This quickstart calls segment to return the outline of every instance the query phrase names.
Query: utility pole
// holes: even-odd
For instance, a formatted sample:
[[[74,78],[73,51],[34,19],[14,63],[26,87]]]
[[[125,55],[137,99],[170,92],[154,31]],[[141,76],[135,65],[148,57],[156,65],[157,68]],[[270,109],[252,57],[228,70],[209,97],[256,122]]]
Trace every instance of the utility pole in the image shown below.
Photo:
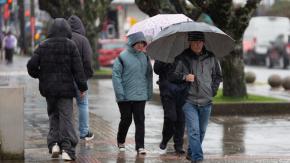
[[[25,25],[25,18],[24,11],[25,13],[24,4],[24,0],[18,0],[17,2],[19,7],[18,16],[20,23],[20,40],[21,54],[27,54],[27,45],[25,40],[26,36]]]
[[[30,22],[31,32],[31,49],[33,53],[34,50],[34,42],[35,28],[35,17],[34,4],[34,0],[30,0],[31,12]]]

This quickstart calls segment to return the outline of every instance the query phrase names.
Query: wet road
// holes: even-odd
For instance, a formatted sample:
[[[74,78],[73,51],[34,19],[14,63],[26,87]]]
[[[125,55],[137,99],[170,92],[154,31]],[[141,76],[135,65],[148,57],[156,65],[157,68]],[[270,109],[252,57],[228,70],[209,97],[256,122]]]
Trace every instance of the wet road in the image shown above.
[[[89,94],[91,118],[91,127],[96,137],[92,142],[86,143],[81,141],[77,147],[78,157],[77,162],[139,162],[187,162],[184,157],[176,156],[173,152],[173,146],[172,141],[168,146],[167,150],[163,151],[158,148],[161,138],[161,134],[163,119],[163,111],[159,103],[152,101],[147,103],[145,113],[146,119],[145,123],[146,127],[145,142],[145,148],[150,152],[145,156],[138,156],[134,150],[134,126],[132,123],[127,137],[125,153],[119,153],[116,144],[116,132],[119,121],[119,112],[114,97],[111,80],[91,80]],[[229,163],[227,162],[240,163],[252,162],[259,163],[290,162],[290,119],[289,115],[283,115],[281,116],[244,117],[234,116],[216,116],[211,118],[204,142],[205,163]],[[50,160],[46,146],[46,136],[48,129],[48,119],[46,113],[46,106],[44,98],[39,95],[38,88],[38,81],[28,77],[25,68],[27,58],[16,58],[15,63],[10,66],[0,63],[0,81],[8,81],[9,85],[21,85],[25,87],[25,96],[24,113],[25,119],[24,123],[25,129],[25,162],[59,162],[59,160]],[[188,140],[185,135],[185,142]]]

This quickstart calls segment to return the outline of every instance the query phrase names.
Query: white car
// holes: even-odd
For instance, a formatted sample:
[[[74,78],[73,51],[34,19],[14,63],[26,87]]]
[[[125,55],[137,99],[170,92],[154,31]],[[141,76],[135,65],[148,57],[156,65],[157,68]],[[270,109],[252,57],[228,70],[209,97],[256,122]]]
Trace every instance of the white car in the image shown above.
[[[255,63],[260,63],[265,64],[267,51],[273,41],[280,35],[285,35],[284,40],[285,44],[287,42],[287,38],[290,32],[290,22],[289,18],[285,17],[264,16],[260,16],[258,17],[254,17],[250,20],[249,24],[244,33],[243,38],[243,49],[245,62],[250,64]]]

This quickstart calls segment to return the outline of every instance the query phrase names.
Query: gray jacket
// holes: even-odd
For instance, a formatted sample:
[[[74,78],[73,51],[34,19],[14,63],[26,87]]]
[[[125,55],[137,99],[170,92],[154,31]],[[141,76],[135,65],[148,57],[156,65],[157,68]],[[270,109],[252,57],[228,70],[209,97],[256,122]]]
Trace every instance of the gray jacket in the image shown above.
[[[212,98],[216,95],[219,85],[222,80],[222,74],[220,66],[218,61],[212,53],[204,49],[201,55],[196,55],[192,50],[188,48],[188,49],[184,50],[181,55],[176,58],[176,68],[172,77],[172,80],[188,84],[186,94],[186,101],[195,105],[204,106],[212,102]],[[185,76],[188,74],[195,74],[195,80],[193,83],[185,82]]]

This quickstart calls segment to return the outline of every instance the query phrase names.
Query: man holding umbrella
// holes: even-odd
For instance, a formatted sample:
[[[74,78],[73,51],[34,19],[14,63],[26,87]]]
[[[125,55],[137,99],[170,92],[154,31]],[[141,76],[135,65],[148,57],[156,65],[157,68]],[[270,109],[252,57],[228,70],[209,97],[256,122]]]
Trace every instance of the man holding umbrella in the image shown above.
[[[220,66],[218,61],[213,53],[209,51],[205,48],[205,37],[203,32],[192,31],[194,32],[188,32],[189,48],[185,49],[175,60],[176,68],[174,72],[173,79],[178,82],[184,82],[187,86],[185,101],[183,108],[188,135],[189,142],[187,158],[194,162],[198,162],[203,160],[203,156],[202,143],[206,130],[212,107],[212,98],[216,95],[219,85],[222,80],[222,75]]]

